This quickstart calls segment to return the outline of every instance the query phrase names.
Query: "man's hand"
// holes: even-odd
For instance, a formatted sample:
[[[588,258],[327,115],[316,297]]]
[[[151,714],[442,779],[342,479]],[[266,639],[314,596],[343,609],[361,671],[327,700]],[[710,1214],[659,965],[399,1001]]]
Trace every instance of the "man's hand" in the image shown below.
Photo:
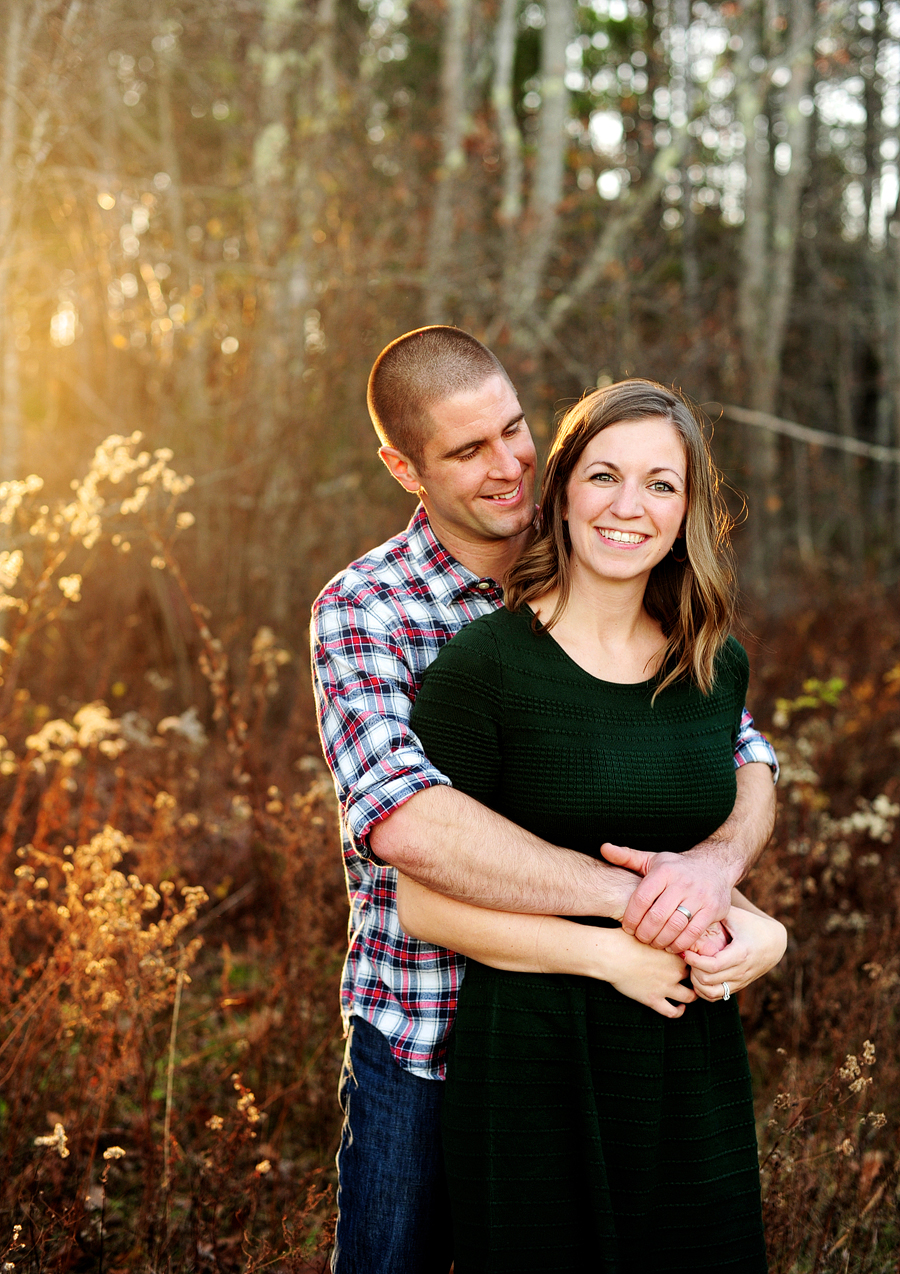
[[[772,833],[775,809],[774,787],[769,766],[758,762],[745,764],[736,771],[737,794],[734,809],[724,824],[703,842],[682,854],[644,853],[604,843],[600,851],[608,861],[644,876],[627,906],[622,919],[623,928],[643,942],[682,953],[691,947],[710,924],[724,919],[731,904],[731,891],[755,862]]]
[[[692,859],[689,851],[683,854],[643,852],[604,842],[600,850],[606,860],[644,876],[634,892],[622,918],[622,928],[640,941],[659,948],[682,952],[692,947],[710,925],[723,919],[731,907],[733,880],[712,858]]]

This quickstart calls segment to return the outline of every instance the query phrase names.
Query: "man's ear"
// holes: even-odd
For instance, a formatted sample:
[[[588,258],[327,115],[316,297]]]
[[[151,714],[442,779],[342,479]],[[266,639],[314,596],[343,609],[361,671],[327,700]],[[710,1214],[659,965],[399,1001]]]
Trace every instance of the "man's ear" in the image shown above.
[[[416,494],[422,485],[420,477],[412,461],[394,448],[384,445],[379,448],[379,456],[391,474],[403,488],[411,493]]]

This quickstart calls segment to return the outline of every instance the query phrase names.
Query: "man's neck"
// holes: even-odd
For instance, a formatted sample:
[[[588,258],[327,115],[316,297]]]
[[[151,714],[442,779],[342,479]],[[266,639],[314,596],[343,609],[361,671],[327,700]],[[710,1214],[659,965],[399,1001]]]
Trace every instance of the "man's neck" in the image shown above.
[[[443,547],[461,564],[481,578],[491,578],[501,583],[531,539],[532,531],[530,527],[514,538],[489,541],[471,540],[458,535],[445,528],[436,528],[432,525],[433,532]]]

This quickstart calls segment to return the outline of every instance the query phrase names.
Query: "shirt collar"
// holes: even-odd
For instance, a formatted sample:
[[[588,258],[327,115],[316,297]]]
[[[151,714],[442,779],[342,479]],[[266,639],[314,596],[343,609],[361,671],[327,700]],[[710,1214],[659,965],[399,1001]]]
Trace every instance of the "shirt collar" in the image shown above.
[[[472,591],[483,593],[488,590],[478,587],[484,580],[455,559],[437,539],[428,519],[424,506],[420,503],[407,529],[407,541],[412,559],[418,572],[436,598],[442,601],[453,601]]]

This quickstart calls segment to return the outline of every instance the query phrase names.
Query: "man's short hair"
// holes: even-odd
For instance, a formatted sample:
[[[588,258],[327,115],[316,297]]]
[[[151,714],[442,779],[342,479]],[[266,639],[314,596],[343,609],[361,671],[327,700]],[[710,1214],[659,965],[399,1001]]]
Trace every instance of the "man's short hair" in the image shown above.
[[[487,347],[465,331],[451,326],[435,325],[414,330],[397,338],[384,349],[373,366],[368,383],[367,402],[372,422],[381,441],[416,463],[420,462],[431,424],[429,412],[432,406],[459,393],[477,389],[490,377],[499,375],[511,384],[504,368]]]

